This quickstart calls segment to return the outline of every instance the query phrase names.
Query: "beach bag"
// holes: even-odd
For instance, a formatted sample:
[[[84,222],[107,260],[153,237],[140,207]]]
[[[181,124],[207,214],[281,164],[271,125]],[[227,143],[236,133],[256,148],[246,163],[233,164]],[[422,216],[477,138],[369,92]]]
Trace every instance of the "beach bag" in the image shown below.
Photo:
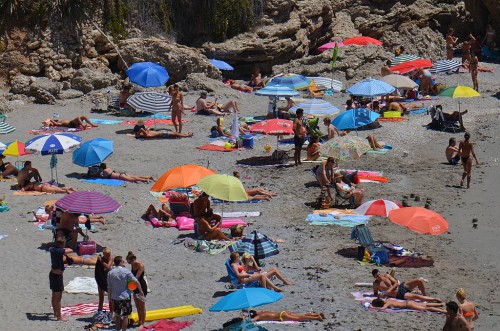
[[[389,258],[387,252],[383,250],[382,250],[374,252],[371,256],[371,260],[377,264],[381,265],[386,264],[389,262]]]

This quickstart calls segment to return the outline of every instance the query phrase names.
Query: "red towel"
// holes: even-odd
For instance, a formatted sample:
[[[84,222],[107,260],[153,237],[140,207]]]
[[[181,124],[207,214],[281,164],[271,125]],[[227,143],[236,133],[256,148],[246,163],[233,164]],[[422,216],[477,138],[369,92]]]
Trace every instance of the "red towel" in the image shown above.
[[[177,331],[182,329],[192,324],[192,322],[186,321],[183,322],[179,321],[165,320],[161,320],[157,322],[148,326],[145,326],[143,330],[156,331]]]
[[[405,118],[401,117],[393,118],[384,118],[380,117],[376,120],[378,121],[387,122],[400,122],[405,121]]]
[[[64,307],[61,308],[61,314],[64,316],[68,316],[85,315],[94,314],[97,310],[98,306],[98,302],[94,302],[90,303],[86,303],[78,304],[72,306]],[[103,307],[104,311],[109,311],[109,303],[105,301]]]

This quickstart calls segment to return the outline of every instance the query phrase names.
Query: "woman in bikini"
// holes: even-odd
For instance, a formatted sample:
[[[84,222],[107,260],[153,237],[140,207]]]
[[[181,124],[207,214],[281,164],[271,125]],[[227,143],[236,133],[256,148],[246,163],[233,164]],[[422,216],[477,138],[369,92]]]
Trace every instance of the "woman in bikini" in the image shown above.
[[[309,143],[307,147],[307,155],[306,160],[311,161],[317,160],[319,158],[320,154],[319,149],[320,145],[318,136],[312,136]]]
[[[343,181],[343,176],[345,176],[340,173],[336,173],[334,177],[336,187],[339,194],[343,199],[347,199],[354,196],[354,207],[359,207],[362,203],[364,196],[364,189],[355,188],[348,184]]]
[[[417,310],[434,312],[446,314],[446,310],[442,308],[437,308],[443,306],[443,303],[418,302],[414,301],[400,301],[393,299],[387,299],[385,300],[378,298],[371,301],[371,307],[380,310],[384,310],[388,308],[407,309]]]
[[[180,90],[178,85],[175,84],[169,88],[169,93],[172,98],[172,121],[176,132],[181,133],[182,129],[182,115],[185,115],[184,108],[183,94]]]
[[[249,313],[252,322],[261,321],[277,321],[281,322],[286,321],[292,321],[305,322],[315,320],[321,321],[327,318],[325,316],[323,313],[317,313],[311,312],[303,314],[294,313],[286,310],[280,312],[266,311],[260,311],[250,310]]]
[[[225,235],[217,226],[217,224],[213,226],[210,225],[207,220],[203,217],[200,217],[196,223],[198,234],[198,239],[201,240],[218,240],[233,241]]]
[[[318,180],[322,189],[326,187],[329,199],[333,200],[333,198],[330,187],[334,182],[334,169],[338,167],[338,162],[332,157],[328,157],[328,159],[322,162],[318,167],[317,174]]]
[[[232,252],[230,255],[230,264],[233,271],[240,283],[244,284],[248,284],[254,282],[259,282],[260,287],[276,291],[277,292],[284,292],[282,290],[272,283],[267,274],[258,272],[256,273],[250,274],[245,271],[245,267],[242,265],[239,254],[238,252]]]
[[[117,179],[130,182],[143,182],[150,183],[150,181],[154,181],[154,178],[150,176],[151,177],[141,176],[133,176],[123,172],[121,173],[115,171],[107,166],[106,163],[102,163],[98,166],[101,168],[102,172],[102,178],[107,179]]]
[[[5,157],[4,155],[0,155],[0,176],[4,177],[11,176],[17,176],[18,172],[19,172],[17,168],[9,162],[4,162]]]
[[[259,273],[264,274],[269,278],[276,276],[281,282],[282,280],[283,285],[293,285],[295,284],[289,281],[279,272],[277,268],[274,267],[267,271],[262,270],[258,265],[253,256],[248,253],[244,253],[241,259],[244,267],[244,271],[249,274]]]
[[[145,278],[145,269],[144,264],[138,261],[135,254],[129,251],[126,257],[126,261],[131,265],[131,270],[132,274],[136,277],[141,286],[145,298],[147,295],[148,289],[148,285]],[[144,299],[140,297],[139,289],[135,289],[133,292],[134,301],[137,309],[139,322],[139,330],[144,326],[146,315],[146,303]]]
[[[454,32],[454,30],[453,28],[449,28],[448,33],[446,37],[446,41],[447,59],[449,60],[453,59],[453,48],[454,44],[458,41],[458,38],[453,36]]]
[[[472,51],[470,57],[471,58],[469,62],[469,72],[470,70],[474,90],[478,91],[478,81],[477,77],[478,75],[478,71],[479,63],[478,58],[475,53],[475,52]]]
[[[31,182],[30,182],[21,189],[21,191],[34,191],[47,193],[52,194],[68,194],[77,191],[76,189],[72,188],[60,187],[53,185],[49,183]]]
[[[478,312],[477,312],[475,304],[472,302],[467,300],[467,294],[463,288],[460,288],[456,293],[456,297],[458,300],[460,304],[459,306],[459,310],[472,328],[474,327],[473,322],[479,318]]]
[[[139,131],[135,133],[135,138],[142,139],[162,139],[179,138],[192,137],[193,133],[190,132],[186,133],[182,133],[171,131],[166,130],[158,131],[153,131],[149,129],[140,129]]]
[[[72,120],[56,120],[50,119],[49,122],[49,126],[59,126],[73,128],[81,128],[86,129],[90,126],[91,127],[97,127],[99,126],[91,122],[87,116],[79,116]]]

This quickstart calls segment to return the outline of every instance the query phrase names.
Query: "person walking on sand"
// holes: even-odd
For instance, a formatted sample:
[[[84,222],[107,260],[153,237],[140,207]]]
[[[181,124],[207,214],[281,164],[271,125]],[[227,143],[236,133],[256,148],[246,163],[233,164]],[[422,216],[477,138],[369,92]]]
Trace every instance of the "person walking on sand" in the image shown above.
[[[65,239],[59,236],[56,240],[56,246],[49,249],[51,260],[51,270],[49,274],[49,278],[50,288],[52,291],[52,295],[51,302],[53,309],[54,315],[57,321],[67,321],[67,319],[63,318],[61,314],[61,307],[62,293],[64,290],[63,273],[65,268],[64,265],[64,257],[72,251],[71,249],[65,249]]]
[[[473,302],[467,300],[467,294],[463,288],[460,288],[456,293],[456,297],[460,304],[459,307],[459,311],[464,317],[467,321],[470,324],[471,328],[475,328],[473,322],[479,318],[479,315]]]
[[[462,176],[460,184],[463,188],[465,178],[467,177],[467,188],[470,188],[470,184],[472,167],[472,160],[471,155],[475,160],[478,167],[480,164],[477,159],[476,155],[474,151],[474,143],[470,142],[470,135],[467,131],[464,136],[464,140],[459,142],[459,152],[464,170]]]
[[[446,315],[447,315],[445,324],[442,331],[473,331],[472,327],[462,314],[459,313],[459,306],[455,301],[450,301],[446,303]]]
[[[296,110],[296,117],[293,123],[294,140],[294,144],[295,148],[294,155],[295,166],[302,164],[301,159],[301,152],[304,141],[305,129],[303,125],[302,119],[304,111],[301,107]]]
[[[182,129],[182,115],[185,115],[184,108],[184,102],[183,95],[178,85],[175,84],[169,88],[169,93],[172,98],[172,121],[176,132],[181,133]]]
[[[118,331],[125,331],[128,326],[128,316],[132,313],[131,297],[128,288],[129,283],[135,283],[140,295],[144,295],[140,282],[134,277],[131,271],[125,268],[125,264],[122,256],[116,256],[113,261],[115,267],[109,271],[107,276],[108,290],[108,296],[112,301],[115,318],[115,329]]]

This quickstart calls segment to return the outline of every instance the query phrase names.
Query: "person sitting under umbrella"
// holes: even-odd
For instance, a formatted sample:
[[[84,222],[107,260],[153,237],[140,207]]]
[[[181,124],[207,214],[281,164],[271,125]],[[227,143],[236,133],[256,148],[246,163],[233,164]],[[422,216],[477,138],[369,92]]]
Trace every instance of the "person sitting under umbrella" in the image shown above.
[[[252,322],[263,321],[277,321],[281,322],[286,321],[292,321],[305,322],[315,320],[321,321],[327,318],[323,313],[308,312],[303,314],[295,313],[285,310],[280,312],[266,311],[260,311],[250,310],[249,315],[252,321]]]
[[[211,226],[216,227],[220,227],[221,223],[221,216],[217,214],[214,214],[210,204],[209,195],[203,191],[200,196],[194,201],[192,205],[193,211],[193,217],[196,222],[202,218],[206,220]]]
[[[339,131],[332,123],[331,125],[332,119],[329,117],[325,117],[323,120],[324,125],[328,128],[328,132],[327,141],[336,137],[344,136],[349,132],[345,131]]]
[[[136,114],[134,108],[129,105],[128,105],[127,101],[128,97],[132,95],[131,89],[131,85],[127,84],[128,85],[124,85],[118,97],[118,103],[120,108],[128,109],[130,117],[131,116],[135,116]]]
[[[19,172],[17,178],[18,185],[21,191],[32,191],[43,192],[53,194],[62,194],[71,193],[77,190],[73,188],[58,187],[49,183],[42,183],[42,179],[37,169],[32,167],[31,161],[25,161],[23,168]],[[36,180],[33,182],[30,180],[32,179]]]
[[[149,129],[141,128],[139,128],[139,131],[135,133],[135,138],[140,139],[160,139],[181,138],[192,137],[193,133],[190,132],[186,133],[182,133],[171,131],[166,130],[158,131],[153,131]]]
[[[100,170],[101,168],[101,172],[100,176],[105,179],[116,179],[131,182],[144,182],[149,183],[150,181],[154,181],[154,179],[151,175],[150,177],[144,176],[133,176],[128,174],[124,172],[117,172],[113,170],[114,169],[108,167],[106,163],[101,163],[99,166]]]
[[[44,125],[51,126],[60,127],[77,128],[81,128],[86,129],[90,126],[91,127],[97,127],[99,126],[91,122],[87,116],[80,116],[78,117],[77,117],[72,120],[62,119],[64,120],[54,119],[49,119],[43,122]]]
[[[197,114],[202,115],[209,115],[214,114],[219,116],[223,116],[230,113],[231,108],[238,113],[241,113],[235,100],[228,101],[225,105],[219,105],[215,102],[210,102],[206,101],[207,95],[207,91],[202,91],[199,98],[196,102],[196,108]]]
[[[77,245],[78,234],[80,234],[85,238],[84,241],[88,241],[88,236],[84,233],[82,229],[79,225],[79,213],[71,213],[64,211],[61,216],[61,220],[59,224],[57,224],[56,231],[57,237],[70,237],[71,239],[70,248],[76,251]],[[90,229],[90,222],[89,227]]]
[[[198,235],[198,240],[219,240],[232,241],[232,239],[228,238],[222,231],[219,227],[218,229],[219,224],[218,224],[211,226],[206,219],[202,217],[198,219],[196,223]]]
[[[239,253],[237,252],[232,252],[230,255],[230,264],[232,269],[238,279],[240,283],[245,284],[251,283],[258,280],[260,286],[278,292],[282,292],[282,290],[272,283],[267,274],[258,272],[251,274],[247,273],[244,267],[241,263]]]

